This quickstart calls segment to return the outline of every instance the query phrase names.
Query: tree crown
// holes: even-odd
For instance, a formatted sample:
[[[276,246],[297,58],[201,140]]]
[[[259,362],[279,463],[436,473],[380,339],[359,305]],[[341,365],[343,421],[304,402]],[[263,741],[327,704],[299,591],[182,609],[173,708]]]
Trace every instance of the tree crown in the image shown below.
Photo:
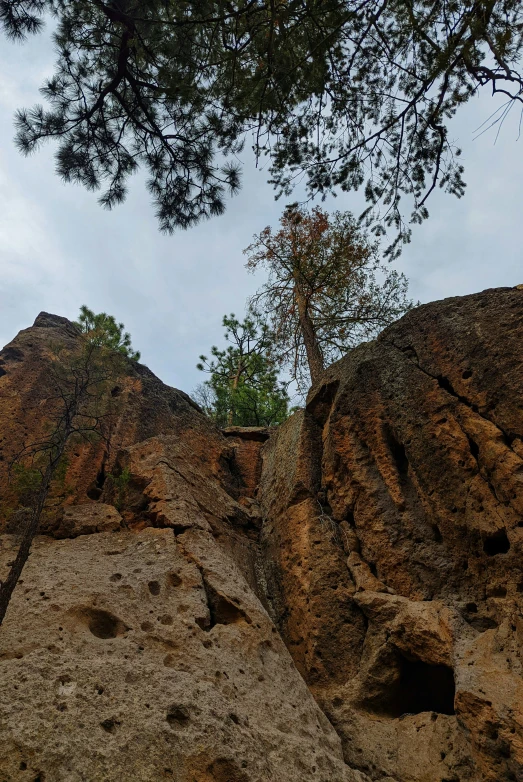
[[[103,313],[96,314],[85,305],[82,305],[80,311],[77,323],[83,334],[85,334],[91,344],[106,348],[119,353],[129,358],[134,361],[139,361],[140,357],[140,352],[134,350],[131,343],[131,336],[129,332],[124,332],[124,323],[117,323],[114,316]]]
[[[405,276],[380,263],[378,244],[369,240],[359,222],[349,213],[336,212],[330,216],[318,207],[309,212],[294,205],[286,209],[280,221],[280,228],[275,233],[270,226],[265,228],[244,251],[248,258],[247,267],[252,271],[262,266],[268,273],[268,280],[251,299],[251,307],[267,320],[274,341],[273,352],[288,369],[303,391],[309,383],[309,370],[314,374],[311,362],[316,354],[316,369],[320,373],[325,365],[335,360],[360,342],[374,338],[378,332],[412,306],[406,295],[408,285]]]
[[[125,199],[128,177],[144,165],[161,228],[169,232],[223,212],[227,192],[237,192],[240,182],[237,154],[251,136],[255,155],[269,155],[271,179],[279,195],[290,195],[296,180],[305,177],[309,196],[363,188],[370,209],[365,216],[378,234],[390,227],[398,233],[388,252],[393,256],[410,236],[410,223],[426,219],[428,198],[437,186],[459,197],[465,189],[459,151],[448,132],[448,123],[460,106],[485,87],[507,100],[493,116],[490,124],[502,123],[513,105],[523,102],[523,6],[519,0],[460,1],[348,0],[193,0],[117,0],[3,0],[0,4],[0,24],[9,36],[21,40],[40,29],[45,14],[52,13],[58,22],[54,40],[58,56],[55,72],[41,88],[47,105],[17,112],[17,145],[28,154],[45,140],[56,139],[58,172],[67,181],[79,182],[93,190],[104,188],[100,201],[108,209]]]
[[[196,368],[208,373],[211,377],[196,389],[195,396],[207,414],[219,425],[268,426],[280,423],[287,417],[289,398],[284,384],[278,380],[277,365],[271,354],[271,336],[267,327],[254,317],[252,313],[248,313],[244,321],[239,321],[233,314],[224,317],[222,322],[225,329],[225,338],[230,344],[222,351],[214,345],[211,350],[212,360],[202,355]]]

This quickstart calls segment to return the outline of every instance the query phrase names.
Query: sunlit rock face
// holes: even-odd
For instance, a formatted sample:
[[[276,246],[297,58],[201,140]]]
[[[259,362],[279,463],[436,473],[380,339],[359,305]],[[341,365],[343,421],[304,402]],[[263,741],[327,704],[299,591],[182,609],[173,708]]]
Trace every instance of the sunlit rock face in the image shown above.
[[[309,395],[306,411],[288,421],[266,447],[260,491],[265,519],[262,534],[266,562],[271,563],[278,625],[298,668],[342,739],[346,762],[377,780],[523,780],[523,692],[521,650],[523,635],[523,290],[503,289],[422,306],[385,331],[375,343],[364,345],[331,367]]]
[[[180,782],[506,782],[523,780],[523,688],[521,674],[523,571],[523,290],[503,289],[422,306],[327,370],[301,410],[277,430],[233,428],[219,432],[184,394],[164,385],[145,367],[129,364],[114,386],[118,414],[109,454],[98,441],[72,447],[63,494],[57,489],[0,631],[0,669],[2,673],[0,781],[88,782],[171,779]],[[50,354],[57,342],[73,345],[78,333],[67,320],[44,313],[0,353],[0,489],[4,508],[11,495],[7,466],[17,449],[46,432],[52,412],[48,374]],[[0,579],[15,554],[17,539],[5,513],[0,538]]]

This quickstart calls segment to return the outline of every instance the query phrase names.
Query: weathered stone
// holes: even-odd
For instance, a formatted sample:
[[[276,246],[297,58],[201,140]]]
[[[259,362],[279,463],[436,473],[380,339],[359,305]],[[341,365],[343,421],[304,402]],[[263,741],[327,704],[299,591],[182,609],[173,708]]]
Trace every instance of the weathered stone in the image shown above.
[[[197,405],[184,393],[165,385],[146,367],[130,360],[125,362],[125,373],[115,379],[111,394],[115,411],[115,420],[111,436],[111,448],[107,450],[103,440],[76,443],[68,448],[68,469],[63,481],[53,489],[43,528],[53,534],[60,523],[63,504],[84,504],[88,499],[99,500],[107,477],[111,474],[118,451],[159,434],[183,437],[185,432],[190,437],[195,455],[207,452],[221,462],[221,472],[224,482],[241,484],[241,480],[226,459],[230,447],[224,437],[198,410]],[[53,412],[57,404],[57,394],[50,371],[51,354],[60,351],[66,352],[75,346],[79,331],[76,326],[63,318],[42,312],[37,318],[33,327],[23,330],[0,353],[0,499],[6,512],[14,503],[13,482],[9,480],[7,466],[22,447],[46,438],[53,420]],[[0,531],[6,527],[0,515]]]
[[[60,525],[55,531],[56,537],[73,537],[100,532],[114,531],[120,529],[122,525],[122,518],[120,514],[114,506],[102,503],[96,503],[92,502],[86,504],[71,506],[65,506],[62,521]]]
[[[372,573],[369,566],[356,551],[352,551],[347,560],[347,565],[353,580],[356,586],[357,590],[368,590],[374,592],[386,592],[388,588],[378,579]]]
[[[376,342],[361,346],[330,368],[309,395],[306,412],[291,418],[265,446],[260,493],[265,518],[262,533],[267,560],[271,561],[274,600],[282,633],[298,667],[343,740],[345,760],[378,780],[439,782],[443,779],[507,781],[523,778],[523,704],[520,618],[523,611],[523,354],[523,295],[519,289],[503,289],[419,307],[385,331]],[[396,595],[371,591],[374,578]],[[319,506],[328,506],[329,524]]]
[[[4,689],[0,705],[0,777],[4,782],[44,779],[54,782],[93,782],[170,779],[180,782],[208,781],[287,782],[304,780],[366,782],[343,762],[339,738],[310,695],[272,623],[232,561],[207,532],[194,528],[176,538],[171,529],[82,535],[73,540],[37,539],[0,633],[0,667]],[[3,535],[3,564],[10,554],[12,540]]]
[[[46,779],[59,782],[170,778],[180,782],[496,782],[523,781],[523,355],[523,292],[504,289],[422,306],[327,370],[309,396],[307,406],[274,432],[233,428],[220,433],[182,393],[166,387],[143,367],[133,364],[114,390],[121,403],[110,454],[89,444],[71,451],[64,495],[53,494],[51,512],[24,570],[0,633],[0,668],[5,683],[1,707],[0,782]],[[7,465],[19,443],[45,431],[49,344],[77,338],[74,325],[44,313],[0,353],[0,488],[4,508],[9,509]],[[16,549],[14,537],[0,537],[1,578]]]

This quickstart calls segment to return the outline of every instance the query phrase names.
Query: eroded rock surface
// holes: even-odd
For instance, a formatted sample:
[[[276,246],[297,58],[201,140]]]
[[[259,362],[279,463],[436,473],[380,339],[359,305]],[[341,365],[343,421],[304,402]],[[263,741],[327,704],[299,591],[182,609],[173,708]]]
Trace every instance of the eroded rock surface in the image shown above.
[[[523,291],[504,289],[422,306],[385,331],[376,342],[361,346],[332,367],[309,396],[306,412],[289,420],[267,446],[260,493],[265,515],[263,534],[266,561],[271,563],[278,625],[298,667],[343,740],[345,759],[377,780],[523,780],[523,688],[521,659],[523,590]]]
[[[214,428],[183,393],[167,388],[144,367],[130,364],[112,391],[120,401],[110,451],[89,443],[71,451],[63,496],[57,493],[0,630],[1,703],[0,781],[81,782],[170,779],[187,782],[523,782],[523,356],[523,290],[503,289],[422,306],[333,366],[309,395],[306,407],[277,430]],[[51,344],[76,339],[75,327],[64,319],[43,313],[0,354],[0,489],[4,509],[10,496],[6,465],[22,440],[35,439],[46,427],[46,372]],[[0,569],[14,557],[16,538],[0,535]]]
[[[115,414],[110,436],[110,448],[106,448],[103,441],[76,443],[74,448],[68,448],[68,468],[60,487],[54,487],[45,522],[46,531],[56,531],[64,506],[99,500],[107,477],[113,469],[118,450],[159,434],[170,434],[181,436],[186,432],[194,432],[194,449],[198,451],[199,443],[208,439],[210,446],[215,445],[218,434],[186,394],[165,385],[145,366],[127,360],[121,376],[115,378],[111,394]],[[48,433],[50,416],[56,403],[56,391],[50,371],[51,356],[71,349],[78,335],[76,326],[64,318],[40,312],[33,326],[20,332],[0,353],[0,494],[4,518],[13,500],[13,489],[8,480],[8,464],[21,448],[44,438]]]
[[[171,529],[147,529],[137,532],[98,533],[69,540],[38,539],[0,633],[0,668],[2,672],[0,780],[44,779],[59,782],[161,779],[192,782],[251,782],[302,780],[364,782],[343,763],[339,737],[312,698],[269,618],[236,567],[208,532],[195,528],[175,537]]]

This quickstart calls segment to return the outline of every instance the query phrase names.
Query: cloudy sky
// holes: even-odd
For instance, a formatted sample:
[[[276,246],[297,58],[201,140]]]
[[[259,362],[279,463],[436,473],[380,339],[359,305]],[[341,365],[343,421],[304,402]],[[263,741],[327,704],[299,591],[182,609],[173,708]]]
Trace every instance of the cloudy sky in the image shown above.
[[[255,291],[258,281],[245,271],[242,250],[250,243],[253,234],[269,224],[276,225],[283,204],[275,201],[265,173],[248,164],[244,171],[244,185],[240,195],[230,201],[225,215],[173,236],[160,235],[141,177],[134,179],[127,202],[110,213],[99,208],[95,195],[77,186],[63,184],[55,174],[51,145],[30,158],[22,158],[12,143],[14,110],[38,102],[38,88],[46,74],[52,72],[53,52],[45,34],[23,46],[2,40],[0,59],[0,346],[9,342],[20,329],[30,325],[42,309],[74,319],[82,303],[97,311],[107,311],[125,323],[143,360],[163,381],[190,392],[204,377],[194,368],[199,354],[221,340],[221,316],[227,312],[242,313],[246,297]],[[407,247],[396,266],[410,278],[411,296],[424,302],[498,286],[512,286],[523,282],[521,237],[523,184],[523,139],[518,141],[518,116],[506,123],[496,143],[494,131],[478,137],[475,132],[495,108],[488,93],[467,105],[452,124],[452,134],[463,149],[468,194],[460,200],[437,193],[429,205],[430,221],[415,229],[412,244]],[[360,212],[361,197],[349,194],[337,198],[335,207]]]

